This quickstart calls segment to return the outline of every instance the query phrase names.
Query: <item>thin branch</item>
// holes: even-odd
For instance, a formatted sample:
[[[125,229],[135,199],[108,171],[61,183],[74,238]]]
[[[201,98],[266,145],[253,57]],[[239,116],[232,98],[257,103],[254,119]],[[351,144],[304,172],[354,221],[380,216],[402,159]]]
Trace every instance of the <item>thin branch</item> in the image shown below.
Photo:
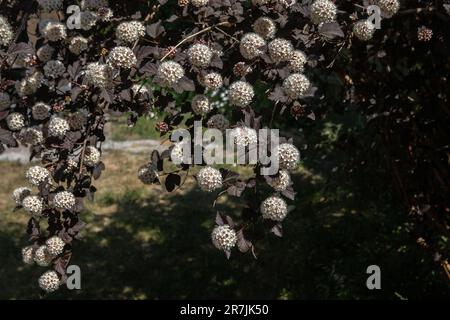
[[[203,33],[210,31],[210,30],[219,27],[217,26],[228,25],[230,23],[225,21],[212,26],[208,27],[197,32],[191,35],[186,37],[176,45],[169,50],[161,59],[160,61],[163,61],[170,55],[180,46],[187,41]]]

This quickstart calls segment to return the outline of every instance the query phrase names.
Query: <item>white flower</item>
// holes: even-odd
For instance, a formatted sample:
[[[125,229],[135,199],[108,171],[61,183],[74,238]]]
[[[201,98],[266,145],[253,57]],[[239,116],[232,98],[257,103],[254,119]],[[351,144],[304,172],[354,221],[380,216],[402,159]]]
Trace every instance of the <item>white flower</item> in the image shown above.
[[[299,50],[294,50],[288,62],[288,64],[290,71],[295,72],[303,72],[304,70],[304,65],[306,64],[307,60],[306,56],[303,52]]]
[[[228,96],[231,104],[240,107],[244,107],[250,104],[254,96],[254,92],[253,88],[249,83],[242,81],[237,81],[230,85],[228,93]]]
[[[192,109],[195,114],[200,114],[198,115],[206,114],[212,110],[213,108],[209,101],[208,97],[204,95],[197,95],[193,97],[191,104]]]
[[[36,128],[27,128],[21,132],[19,138],[22,143],[28,145],[37,145],[43,142],[44,140],[43,134],[41,130]]]
[[[68,122],[64,119],[57,117],[53,117],[50,121],[48,127],[48,135],[54,137],[63,137],[70,129]]]
[[[101,156],[100,151],[96,148],[92,146],[87,146],[89,147],[86,147],[84,159],[84,164],[87,166],[93,167],[97,165],[100,161],[101,160]]]
[[[97,10],[97,14],[99,19],[100,20],[104,22],[108,22],[113,16],[113,12],[111,9],[111,8],[106,7],[102,7]]]
[[[273,187],[275,191],[283,191],[287,189],[291,183],[290,175],[289,175],[288,171],[284,170],[280,170],[278,174],[278,176],[272,178],[271,183],[270,181],[270,186]]]
[[[30,264],[30,265],[34,263],[34,258],[33,260],[34,254],[34,249],[32,246],[29,246],[22,248],[21,252],[22,254],[22,259],[25,264]]]
[[[69,49],[72,53],[76,55],[80,55],[81,53],[82,52],[88,49],[88,39],[84,37],[80,36],[76,36],[76,37],[71,38],[69,45]]]
[[[43,120],[49,117],[50,115],[51,107],[48,105],[42,102],[37,102],[39,103],[34,104],[32,108],[32,115],[33,119],[38,120]]]
[[[38,2],[44,11],[49,12],[56,10],[61,10],[63,5],[63,0],[40,0]]]
[[[199,83],[203,86],[211,90],[216,90],[223,86],[223,79],[221,75],[219,73],[215,72],[210,72],[205,75],[200,77],[199,78]]]
[[[298,165],[300,161],[300,153],[298,149],[293,145],[289,143],[282,143],[276,148],[275,153],[278,159],[279,163],[279,168],[282,169],[291,170],[295,169]]]
[[[261,17],[257,19],[253,25],[253,28],[255,32],[264,38],[267,39],[273,38],[275,36],[277,29],[275,22],[270,18],[266,17]]]
[[[61,61],[57,60],[49,60],[45,65],[43,69],[46,76],[52,78],[57,78],[63,75],[66,70],[65,66],[64,65]]]
[[[0,111],[2,111],[10,107],[11,103],[11,101],[9,95],[5,92],[0,92]]]
[[[13,131],[17,131],[21,129],[25,126],[25,119],[23,115],[19,113],[15,112],[13,112],[7,116],[6,120],[8,128]]]
[[[46,245],[42,245],[42,246],[35,250],[34,257],[34,261],[40,266],[45,267],[50,265],[53,258],[51,254],[49,253]]]
[[[116,38],[121,41],[127,43],[132,43],[136,41],[141,37],[145,36],[145,27],[141,22],[137,21],[132,21],[128,22],[123,22],[119,24],[116,30]]]
[[[226,130],[229,126],[229,121],[221,114],[217,114],[212,116],[211,117],[207,122],[208,127],[210,128],[214,128],[219,130],[222,131]]]
[[[84,79],[88,85],[90,85],[101,88],[104,88],[109,86],[111,82],[112,76],[111,68],[107,65],[96,62],[94,63],[90,63],[86,66],[86,70],[84,74]]]
[[[54,236],[46,240],[46,244],[48,253],[53,256],[57,256],[61,254],[62,253],[64,249],[65,243],[62,239],[57,236]]]
[[[199,185],[199,186],[202,191],[211,192],[222,187],[222,176],[219,170],[216,169],[211,167],[205,167],[200,170],[197,175],[197,181]]]
[[[188,150],[188,147],[186,143],[184,142],[177,142],[179,143],[175,143],[171,151],[170,155],[171,159],[174,164],[180,164],[185,163],[185,164],[189,163],[188,159],[184,159],[184,150]]]
[[[42,183],[47,181],[48,180],[50,176],[50,172],[45,168],[38,166],[33,166],[28,169],[26,173],[26,177],[30,184],[34,186],[38,186]]]
[[[21,205],[24,198],[30,195],[31,195],[31,189],[27,187],[19,187],[14,190],[12,194],[12,197],[16,204],[17,205]]]
[[[264,39],[259,35],[255,33],[246,33],[242,38],[240,42],[240,52],[242,56],[246,59],[250,60],[262,55],[264,52],[266,43]]]
[[[311,6],[311,19],[314,24],[329,23],[335,21],[337,12],[337,9],[335,4],[329,0],[316,0]]]
[[[390,18],[396,14],[400,8],[400,4],[399,0],[378,0],[377,5],[379,6],[382,13],[386,18]]]
[[[374,35],[375,29],[371,22],[367,20],[362,20],[357,22],[356,22],[353,27],[353,32],[354,34],[359,40],[363,41],[367,41],[371,39],[372,39],[373,35]]]
[[[237,127],[233,129],[232,128],[231,135],[233,138],[236,145],[244,147],[249,146],[253,146],[257,144],[257,133],[254,129],[247,127],[243,126],[245,127]]]
[[[59,210],[68,210],[72,209],[75,205],[76,201],[75,196],[70,192],[66,191],[62,191],[55,194],[53,201],[54,207]]]
[[[29,95],[34,94],[41,85],[43,80],[43,75],[42,73],[37,71],[22,80],[15,83],[15,87],[18,95],[21,97]]]
[[[89,11],[82,11],[80,15],[80,19],[81,27],[82,29],[87,31],[91,29],[95,26],[98,20],[98,16],[95,12]]]
[[[276,196],[271,196],[266,199],[261,203],[260,210],[264,219],[268,219],[276,221],[282,221],[286,217],[288,212],[287,209],[287,205],[285,201],[281,198]]]
[[[26,197],[22,200],[22,205],[26,212],[27,211],[29,214],[34,215],[38,215],[42,213],[43,207],[42,199],[40,197],[31,195]]]
[[[129,69],[137,64],[137,59],[134,53],[130,48],[122,46],[118,46],[118,47],[113,48],[110,52],[108,56],[107,63],[114,67]]]
[[[55,271],[51,270],[46,272],[42,275],[41,276],[38,281],[39,287],[43,290],[48,293],[56,291],[59,288],[60,284],[60,280],[58,275]]]
[[[203,44],[194,44],[188,49],[187,54],[190,63],[195,66],[200,67],[206,67],[210,64],[213,54],[213,53],[209,47]]]
[[[282,86],[285,93],[288,97],[294,100],[295,100],[303,96],[307,92],[310,87],[310,83],[308,79],[303,75],[298,73],[294,73],[294,74],[289,75],[283,82]]]
[[[294,48],[291,42],[287,40],[281,38],[277,38],[273,40],[268,44],[268,51],[269,55],[273,62],[278,63],[284,61],[288,61],[290,58],[294,49]]]
[[[184,70],[182,66],[178,63],[173,61],[168,61],[161,63],[162,64],[158,67],[157,74],[158,79],[161,80],[163,86],[167,87],[171,87],[177,83],[184,75]]]
[[[236,245],[237,239],[236,232],[228,225],[223,225],[221,226],[216,226],[213,230],[211,236],[213,245],[218,249],[221,250],[225,251],[229,251]]]
[[[55,51],[55,49],[51,46],[47,44],[38,49],[37,52],[37,56],[42,62],[46,62],[52,59],[52,57]]]
[[[192,5],[196,7],[200,7],[205,6],[209,3],[209,0],[191,0]]]
[[[0,15],[0,47],[9,45],[13,38],[14,37],[13,30],[7,19],[4,16]]]
[[[155,181],[158,176],[158,175],[157,171],[152,168],[151,166],[145,165],[143,166],[141,166],[138,171],[138,177],[141,182],[145,184],[151,184]]]
[[[46,21],[42,21],[39,25],[39,29],[41,34],[48,40],[54,42],[61,40],[66,38],[67,34],[66,33],[66,25],[58,21],[48,20]]]

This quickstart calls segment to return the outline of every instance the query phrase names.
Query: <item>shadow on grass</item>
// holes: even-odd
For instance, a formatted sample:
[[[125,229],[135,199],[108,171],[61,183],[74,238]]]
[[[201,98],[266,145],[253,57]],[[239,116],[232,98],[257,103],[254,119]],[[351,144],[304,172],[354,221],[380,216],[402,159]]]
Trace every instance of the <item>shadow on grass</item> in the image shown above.
[[[72,263],[80,266],[82,271],[82,290],[69,291],[64,288],[46,298],[93,299],[123,298],[140,299],[176,299],[183,298],[206,299],[325,299],[418,298],[449,297],[449,288],[439,270],[408,236],[400,218],[402,214],[385,205],[380,206],[370,200],[353,197],[345,188],[337,187],[331,192],[326,190],[323,183],[312,181],[310,176],[302,174],[295,176],[299,192],[296,211],[290,213],[285,223],[284,237],[280,239],[271,234],[258,244],[258,260],[234,251],[230,260],[212,247],[209,240],[214,214],[210,207],[212,195],[206,195],[194,188],[183,194],[172,194],[166,205],[156,194],[143,202],[138,193],[123,197],[119,201],[111,223],[105,223],[103,216],[84,213],[85,219],[95,225],[104,224],[97,230],[86,230],[84,239],[76,244]],[[0,271],[2,286],[0,297],[26,299],[39,297],[35,282],[41,272],[36,266],[24,267],[19,259],[20,245],[16,240],[19,229],[0,233],[2,267]],[[372,264],[380,265],[382,272],[382,290],[371,291],[366,288],[366,267]]]

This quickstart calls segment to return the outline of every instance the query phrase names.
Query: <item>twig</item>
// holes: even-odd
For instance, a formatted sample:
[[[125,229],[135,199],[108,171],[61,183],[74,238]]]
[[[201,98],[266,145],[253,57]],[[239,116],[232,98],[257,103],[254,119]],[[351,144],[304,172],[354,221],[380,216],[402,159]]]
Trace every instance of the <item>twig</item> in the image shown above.
[[[163,61],[170,55],[181,45],[187,41],[199,35],[219,26],[226,25],[227,25],[230,23],[225,21],[212,26],[208,27],[197,32],[191,35],[186,37],[176,45],[169,50],[161,59],[160,61]]]

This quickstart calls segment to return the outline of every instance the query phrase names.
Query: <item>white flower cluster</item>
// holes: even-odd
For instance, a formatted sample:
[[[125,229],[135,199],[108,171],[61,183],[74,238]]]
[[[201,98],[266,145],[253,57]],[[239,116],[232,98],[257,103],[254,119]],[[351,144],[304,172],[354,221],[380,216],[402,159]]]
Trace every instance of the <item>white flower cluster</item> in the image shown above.
[[[335,21],[337,13],[337,9],[335,4],[329,0],[316,0],[311,6],[311,14],[310,18],[314,24],[329,23]]]
[[[276,24],[271,18],[265,17],[261,17],[257,19],[253,25],[253,30],[258,34],[264,38],[267,39],[273,38],[275,36],[277,29]]]
[[[52,59],[53,53],[54,55],[55,50],[53,47],[47,44],[38,49],[36,55],[37,53],[37,57],[43,62],[46,62]]]
[[[46,245],[42,245],[37,249],[35,250],[34,257],[34,261],[40,266],[45,267],[50,265],[53,259],[52,255],[48,252],[48,249]]]
[[[229,100],[231,104],[240,107],[245,107],[250,104],[254,96],[254,92],[253,87],[247,82],[241,81],[237,81],[230,85],[228,93]]]
[[[183,152],[187,147],[186,143],[182,142],[177,142],[179,143],[175,143],[171,151],[170,156],[173,163],[176,164],[186,163],[183,158],[184,158],[184,152]]]
[[[31,128],[27,128],[20,133],[20,140],[23,144],[30,145],[36,145],[41,144],[44,140],[43,134],[41,130],[36,128],[30,127]]]
[[[12,41],[14,34],[13,35],[13,30],[7,19],[4,16],[0,15],[0,47],[3,46],[7,46]]]
[[[101,156],[100,151],[96,148],[92,146],[87,146],[89,147],[86,147],[84,158],[84,164],[87,166],[93,167],[97,165],[100,161],[101,160]]]
[[[112,66],[118,68],[130,69],[132,67],[136,65],[137,61],[137,59],[134,53],[130,48],[122,46],[117,46],[111,50],[108,56],[107,62]]]
[[[198,43],[193,45],[188,49],[187,54],[190,63],[194,66],[203,68],[208,66],[210,64],[213,54],[211,50],[208,46],[203,44]]]
[[[288,61],[291,57],[292,53],[294,50],[294,48],[291,42],[285,39],[279,38],[277,38],[273,40],[268,44],[268,51],[269,55],[273,62],[277,63],[285,61]]]
[[[31,111],[33,119],[38,120],[43,120],[47,119],[50,115],[51,108],[49,105],[42,102],[36,102],[38,103],[34,104]]]
[[[288,62],[288,65],[291,72],[302,72],[304,71],[304,67],[307,61],[306,55],[301,51],[299,50],[294,50]]]
[[[195,7],[200,8],[198,7],[206,6],[209,2],[209,0],[190,0],[191,4]]]
[[[249,146],[256,145],[257,141],[257,134],[256,130],[248,127],[242,126],[244,127],[237,127],[231,130],[231,135],[233,138],[236,145],[244,147]]]
[[[34,254],[34,249],[32,246],[28,246],[21,249],[22,256],[22,259],[25,264],[33,264],[34,262],[34,258],[33,260]]]
[[[27,211],[29,214],[34,215],[38,215],[42,213],[43,207],[42,199],[37,196],[32,195],[25,197],[22,202],[22,205],[26,212]]]
[[[157,78],[161,81],[163,86],[167,87],[171,87],[177,83],[184,75],[184,70],[182,66],[178,63],[173,61],[165,61],[158,67],[157,74]]]
[[[99,63],[95,61],[94,63],[90,63],[86,66],[86,70],[84,74],[84,79],[88,85],[91,85],[95,87],[104,88],[108,87],[111,82],[112,78],[112,73],[110,68],[108,65]]]
[[[254,59],[262,55],[264,52],[266,44],[265,40],[259,35],[255,33],[246,33],[242,38],[240,42],[240,53],[244,58],[249,60]]]
[[[60,284],[60,280],[58,275],[55,271],[51,270],[50,270],[41,275],[38,281],[39,287],[43,290],[48,293],[56,291],[59,288]]]
[[[294,100],[298,99],[303,96],[307,92],[310,87],[310,82],[307,77],[302,74],[296,73],[292,73],[294,74],[289,75],[283,82],[282,86],[285,93],[289,98]]]
[[[98,16],[95,12],[89,11],[82,11],[80,14],[80,20],[81,28],[86,31],[88,31],[92,29],[96,24],[98,20]]]
[[[30,184],[34,186],[38,186],[42,183],[47,181],[50,177],[50,172],[45,168],[38,166],[32,166],[27,170],[26,175],[25,175]]]
[[[272,196],[267,198],[261,203],[260,210],[264,219],[268,219],[276,221],[282,221],[286,217],[288,212],[286,202],[281,198],[276,196]]]
[[[123,22],[119,24],[116,30],[116,38],[121,41],[127,43],[132,43],[136,41],[141,37],[145,35],[145,26],[139,21],[131,21],[129,22]]]
[[[44,11],[49,12],[56,10],[61,10],[63,5],[63,0],[41,0],[39,1],[38,1],[40,5]]]
[[[0,92],[0,111],[2,111],[10,107],[11,103],[11,101],[9,95],[5,92]]]
[[[66,70],[65,66],[64,65],[61,61],[57,60],[49,60],[45,65],[43,69],[46,76],[52,78],[57,78],[63,75]]]
[[[400,8],[400,4],[399,0],[378,0],[377,4],[379,7],[382,13],[386,18],[390,18],[396,14]]]
[[[46,245],[48,253],[53,256],[57,256],[63,253],[65,243],[61,238],[57,236],[54,236],[46,240]]]
[[[151,184],[155,181],[158,176],[158,174],[156,170],[155,170],[150,166],[145,165],[141,167],[140,167],[138,171],[138,177],[141,182],[145,184]]]
[[[31,189],[27,187],[19,187],[14,190],[12,194],[12,197],[16,204],[17,205],[21,205],[24,198],[30,195],[31,195]]]
[[[205,167],[200,170],[197,175],[197,181],[202,191],[211,192],[222,187],[222,176],[219,170],[216,169],[211,167]]]
[[[212,90],[216,90],[223,86],[223,79],[221,75],[219,73],[215,72],[210,72],[205,75],[201,77],[199,77],[199,82],[200,84],[208,89]]]
[[[48,127],[48,135],[52,137],[57,137],[61,138],[70,130],[70,126],[66,120],[59,117],[53,117],[50,121]]]
[[[280,170],[278,174],[278,176],[272,178],[271,183],[270,181],[270,186],[274,188],[275,191],[279,191],[279,192],[283,191],[287,189],[291,183],[290,175],[289,174],[287,170]]]
[[[215,114],[209,118],[207,122],[207,126],[210,128],[214,128],[219,130],[222,131],[226,130],[229,126],[229,122],[227,118],[221,114]]]
[[[8,128],[13,131],[18,131],[22,129],[25,125],[25,119],[23,115],[19,113],[15,112],[13,112],[7,116],[6,120]]]
[[[209,101],[208,97],[204,95],[197,95],[193,97],[191,104],[192,109],[195,114],[197,114],[201,115],[206,114],[212,110],[212,106]]]
[[[75,197],[71,192],[65,191],[61,191],[55,194],[53,201],[54,207],[58,210],[68,210],[72,209],[75,205],[76,201]]]
[[[40,87],[42,83],[44,77],[42,73],[38,71],[37,71],[25,78],[20,81],[15,82],[15,87],[17,92],[20,97],[27,96],[35,93]]]
[[[65,39],[67,35],[66,29],[66,25],[65,24],[58,21],[52,20],[45,20],[47,21],[42,21],[39,25],[39,29],[41,34],[48,40],[54,42]]]
[[[88,39],[84,37],[80,36],[76,36],[76,37],[71,38],[69,45],[69,49],[73,54],[78,55],[79,55],[84,51],[88,49]]]
[[[275,152],[279,162],[279,169],[293,170],[297,167],[300,161],[300,153],[298,149],[293,145],[289,143],[282,143],[277,147]]]
[[[216,226],[213,230],[211,236],[213,245],[218,249],[224,251],[229,251],[236,245],[237,239],[236,232],[228,225],[224,225],[220,226]]]
[[[375,29],[371,22],[367,20],[362,20],[357,22],[356,22],[353,27],[353,32],[354,34],[359,40],[364,41],[369,41],[373,37],[375,30]]]

